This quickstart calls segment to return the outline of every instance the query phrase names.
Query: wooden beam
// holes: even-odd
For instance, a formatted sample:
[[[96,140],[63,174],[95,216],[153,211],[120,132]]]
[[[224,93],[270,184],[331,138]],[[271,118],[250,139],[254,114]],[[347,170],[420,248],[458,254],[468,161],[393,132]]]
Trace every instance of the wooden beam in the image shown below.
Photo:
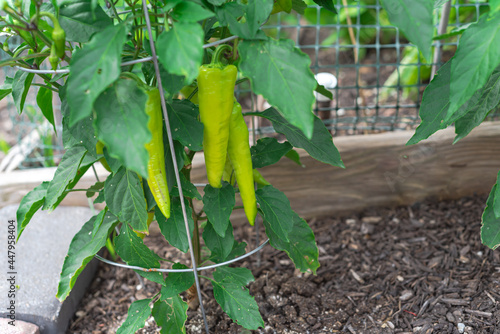
[[[263,176],[277,188],[285,193],[289,198],[293,209],[305,218],[342,214],[362,210],[369,207],[407,205],[431,197],[437,200],[452,199],[478,193],[488,193],[495,182],[497,173],[500,168],[500,122],[488,122],[472,131],[470,135],[453,145],[454,130],[450,128],[440,131],[428,140],[412,146],[404,146],[415,131],[394,132],[334,138],[334,142],[341,153],[346,169],[329,166],[312,159],[303,149],[299,151],[304,168],[285,158],[277,164],[261,169]],[[19,171],[0,174],[0,206],[19,202],[23,195],[40,183],[52,178],[55,168]],[[202,154],[197,154],[193,162],[192,178],[195,183],[206,183],[206,176]],[[87,206],[88,202],[83,193],[72,193],[63,201],[62,205],[74,205]],[[89,171],[82,179],[77,188],[88,187],[96,181],[93,172]],[[101,180],[106,179],[107,173],[100,165],[97,170]],[[243,211],[239,210],[233,217],[233,221],[244,220]]]

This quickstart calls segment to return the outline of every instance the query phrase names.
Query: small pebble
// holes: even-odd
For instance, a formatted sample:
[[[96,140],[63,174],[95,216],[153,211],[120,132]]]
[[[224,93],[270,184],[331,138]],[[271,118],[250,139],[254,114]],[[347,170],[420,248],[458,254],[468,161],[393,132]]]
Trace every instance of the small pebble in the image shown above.
[[[465,325],[466,324],[460,323],[457,324],[457,328],[459,332],[460,333],[464,333]]]
[[[413,297],[413,292],[410,290],[405,290],[399,298],[401,301],[405,301],[408,300]]]

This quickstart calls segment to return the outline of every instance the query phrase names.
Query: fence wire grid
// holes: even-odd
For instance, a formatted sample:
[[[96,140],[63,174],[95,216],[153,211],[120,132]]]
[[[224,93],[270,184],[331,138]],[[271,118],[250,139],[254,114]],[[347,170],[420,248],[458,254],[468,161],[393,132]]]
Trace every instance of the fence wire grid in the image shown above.
[[[329,73],[335,76],[338,85],[331,89],[334,100],[316,102],[314,111],[324,122],[334,136],[414,129],[419,123],[418,111],[423,92],[430,79],[432,64],[439,66],[452,57],[458,42],[458,37],[434,41],[434,46],[440,50],[438,58],[431,62],[425,62],[414,45],[410,44],[398,30],[390,24],[386,13],[382,8],[380,0],[362,0],[356,1],[336,0],[337,15],[317,6],[307,6],[304,15],[281,13],[272,17],[263,28],[267,35],[277,38],[291,38],[301,50],[311,57],[311,68],[314,73]],[[57,123],[57,136],[51,127],[41,126],[42,115],[36,108],[36,89],[31,89],[23,113],[19,116],[11,99],[1,102],[0,126],[0,160],[5,155],[9,148],[36,132],[38,139],[24,146],[26,158],[19,167],[26,168],[55,166],[63,154],[59,106],[55,103],[54,108]],[[481,14],[489,10],[487,1],[474,1],[456,0],[451,2],[448,31],[477,20]],[[237,94],[245,110],[263,110],[268,106],[263,98],[253,96],[247,81],[238,87]],[[254,126],[257,135],[274,133],[272,126],[263,119]],[[2,68],[0,77],[13,77],[15,68]],[[435,10],[436,29],[441,18],[441,10]],[[2,51],[2,60],[8,56]],[[494,113],[490,119],[498,117]]]

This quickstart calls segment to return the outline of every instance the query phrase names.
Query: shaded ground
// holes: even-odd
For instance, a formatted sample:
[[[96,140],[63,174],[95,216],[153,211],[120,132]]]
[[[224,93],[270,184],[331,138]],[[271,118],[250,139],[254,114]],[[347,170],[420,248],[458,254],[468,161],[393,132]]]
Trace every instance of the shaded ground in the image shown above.
[[[344,218],[313,219],[310,224],[315,232],[320,252],[320,266],[317,276],[296,273],[292,264],[286,255],[268,246],[263,249],[261,267],[255,265],[256,258],[240,264],[252,269],[257,280],[250,285],[250,293],[256,297],[267,328],[253,333],[461,333],[500,333],[500,272],[500,253],[489,250],[480,243],[480,219],[485,200],[482,195],[456,201],[435,203],[430,201],[409,207],[371,210]],[[144,289],[132,271],[101,265],[98,275],[82,303],[71,325],[70,333],[114,333],[124,319],[129,305],[134,300],[152,296],[158,291],[156,285],[147,281]],[[241,333],[241,327],[232,323],[215,302],[209,284],[204,286],[205,304],[212,333]],[[176,253],[162,243],[161,236],[146,237],[148,243],[161,255],[175,259]],[[188,333],[201,333],[202,324],[199,312],[189,312]],[[252,231],[246,227],[234,230],[241,239],[251,243]],[[154,320],[150,319],[142,333],[159,332]]]

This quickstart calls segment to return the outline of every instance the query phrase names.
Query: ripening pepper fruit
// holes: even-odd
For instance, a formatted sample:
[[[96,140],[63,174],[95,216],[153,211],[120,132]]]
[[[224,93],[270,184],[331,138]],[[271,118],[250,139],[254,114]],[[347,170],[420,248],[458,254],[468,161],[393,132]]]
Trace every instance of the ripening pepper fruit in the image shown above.
[[[103,157],[99,159],[99,160],[103,166],[108,172],[112,172],[111,168],[110,167],[105,158],[106,157]],[[98,141],[96,145],[96,153],[99,154],[103,154],[104,144],[100,141]]]
[[[53,70],[56,70],[59,62],[59,58],[56,53],[56,51],[55,44],[52,44],[50,54],[48,58],[49,62],[50,63]]]
[[[148,128],[152,134],[152,139],[145,146],[149,154],[148,169],[148,177],[147,181],[158,207],[166,218],[170,218],[170,198],[168,190],[164,155],[163,134],[163,122],[159,89],[150,87],[147,91],[148,97],[146,105],[146,112],[149,117]]]
[[[253,168],[249,143],[249,132],[246,123],[243,118],[241,105],[235,100],[230,120],[229,133],[228,152],[231,163],[233,167],[236,180],[243,203],[245,213],[250,224],[254,225],[255,220],[257,213],[257,208],[253,172]]]
[[[261,174],[257,169],[253,169],[253,175],[255,183],[258,185],[258,188],[268,185],[270,185],[270,184]]]
[[[220,53],[223,48],[218,47],[214,54],[211,63],[200,67],[198,79],[198,94],[200,118],[204,126],[204,131],[203,146],[208,182],[213,188],[221,188],[221,180],[225,165],[229,134],[229,123],[233,107],[234,94],[234,90],[237,74],[237,68],[233,65],[224,66],[216,61]]]
[[[53,27],[51,37],[53,42],[52,46],[55,47],[55,53],[58,57],[62,59],[65,55],[65,49],[66,35],[64,29],[60,25],[58,18],[52,13],[48,12],[41,12],[37,15],[48,17],[52,21]]]
[[[62,29],[57,21],[55,21],[54,24],[54,28],[52,32],[52,36],[51,36],[55,46],[55,50],[57,57],[62,58],[64,57],[65,53],[65,47],[66,35],[64,30]]]

